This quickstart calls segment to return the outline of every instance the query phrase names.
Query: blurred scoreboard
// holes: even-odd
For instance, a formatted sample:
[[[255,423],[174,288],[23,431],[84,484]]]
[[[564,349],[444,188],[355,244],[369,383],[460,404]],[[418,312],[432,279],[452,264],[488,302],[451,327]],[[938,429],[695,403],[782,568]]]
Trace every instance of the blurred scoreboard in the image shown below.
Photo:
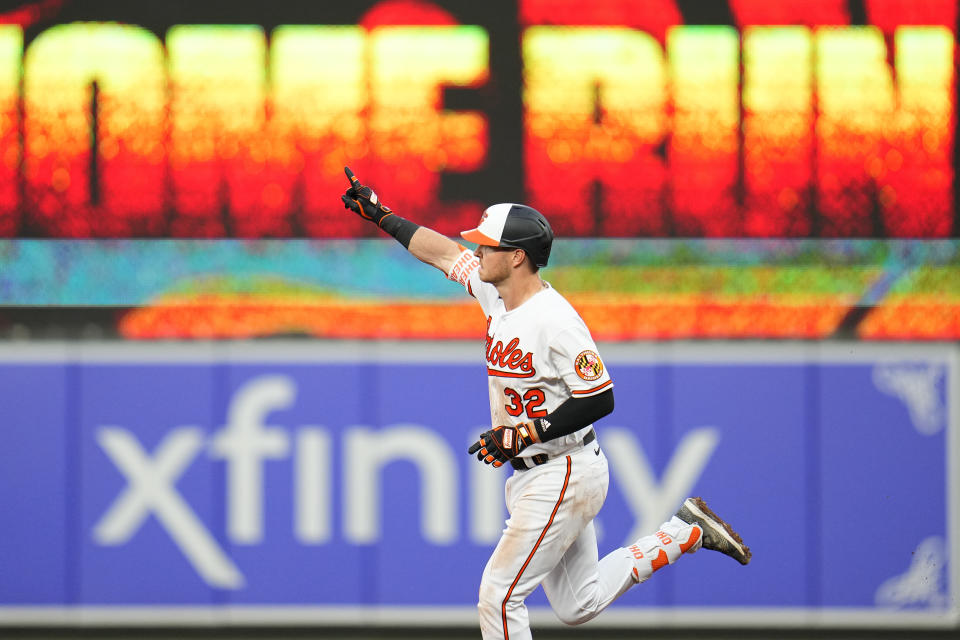
[[[547,213],[560,235],[618,237],[951,237],[959,231],[955,212],[956,44],[957,7],[955,0],[847,0],[685,2],[677,0],[521,0],[505,2],[390,0],[344,4],[288,1],[178,4],[85,0],[42,0],[0,16],[0,236],[72,238],[357,237],[374,232],[343,212],[337,196],[346,185],[341,169],[347,163],[396,209],[448,235],[471,225],[490,202],[522,200]]]

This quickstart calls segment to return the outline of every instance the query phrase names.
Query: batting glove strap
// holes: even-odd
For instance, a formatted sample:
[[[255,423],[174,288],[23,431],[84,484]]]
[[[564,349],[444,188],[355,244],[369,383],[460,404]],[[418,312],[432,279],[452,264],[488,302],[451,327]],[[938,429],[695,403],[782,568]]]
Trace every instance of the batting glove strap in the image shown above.
[[[480,438],[468,449],[468,453],[477,455],[477,459],[498,468],[516,456],[527,447],[535,442],[533,427],[530,423],[522,423],[514,426],[506,425],[498,426],[481,434]]]

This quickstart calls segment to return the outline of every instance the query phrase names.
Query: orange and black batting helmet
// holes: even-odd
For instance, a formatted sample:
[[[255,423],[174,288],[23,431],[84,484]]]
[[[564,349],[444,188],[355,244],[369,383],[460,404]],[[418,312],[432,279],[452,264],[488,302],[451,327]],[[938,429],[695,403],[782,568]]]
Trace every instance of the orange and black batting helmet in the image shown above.
[[[477,228],[461,232],[461,236],[467,241],[483,245],[505,248],[518,248],[524,250],[537,267],[543,267],[547,265],[554,237],[550,224],[540,212],[526,205],[511,203],[501,203],[490,206],[485,211]]]

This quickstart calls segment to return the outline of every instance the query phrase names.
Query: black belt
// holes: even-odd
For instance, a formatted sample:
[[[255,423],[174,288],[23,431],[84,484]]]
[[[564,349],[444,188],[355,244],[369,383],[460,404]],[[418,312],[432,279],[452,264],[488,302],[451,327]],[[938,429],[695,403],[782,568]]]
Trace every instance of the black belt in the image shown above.
[[[550,459],[548,455],[541,453],[530,457],[514,458],[509,461],[515,470],[522,471],[527,470],[545,463]],[[595,441],[596,437],[595,430],[591,428],[581,442],[581,446],[586,446]]]

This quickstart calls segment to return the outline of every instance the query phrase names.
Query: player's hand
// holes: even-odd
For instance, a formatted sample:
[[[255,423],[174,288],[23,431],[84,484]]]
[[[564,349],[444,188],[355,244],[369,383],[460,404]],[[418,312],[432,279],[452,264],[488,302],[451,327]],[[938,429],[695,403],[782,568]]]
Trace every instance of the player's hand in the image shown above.
[[[344,166],[344,171],[349,180],[351,185],[341,197],[345,207],[353,211],[362,217],[375,223],[382,227],[382,220],[386,217],[393,214],[392,210],[384,205],[370,187],[362,186],[349,167]]]
[[[532,425],[527,423],[522,423],[516,426],[500,425],[481,434],[477,442],[470,446],[468,453],[477,455],[477,459],[498,468],[509,460],[515,457],[527,447],[536,442],[535,437],[536,432]]]

